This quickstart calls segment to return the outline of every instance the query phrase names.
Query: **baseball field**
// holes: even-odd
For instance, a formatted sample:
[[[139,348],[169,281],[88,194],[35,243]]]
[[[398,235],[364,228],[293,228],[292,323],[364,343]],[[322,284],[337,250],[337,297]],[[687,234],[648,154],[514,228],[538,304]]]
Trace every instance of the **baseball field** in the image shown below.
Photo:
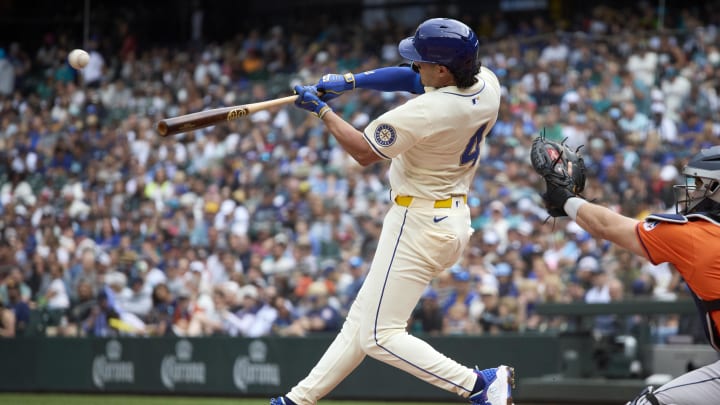
[[[177,405],[267,405],[268,399],[219,398],[151,396],[113,395],[77,394],[0,394],[0,404],[15,405],[164,405],[168,404]],[[450,402],[408,402],[366,401],[340,401],[324,400],[321,405],[371,405],[389,403],[393,405],[441,405],[464,404],[464,401]],[[519,405],[534,405],[528,403],[518,404]]]
[[[184,405],[266,405],[269,401],[265,399],[217,398],[188,397],[146,396],[112,395],[53,394],[0,394],[0,404],[15,405],[134,405],[159,405],[163,404]],[[380,401],[323,401],[322,405],[356,405],[385,403]],[[437,403],[391,402],[395,405],[446,405],[449,403]],[[462,402],[452,402],[457,404]]]

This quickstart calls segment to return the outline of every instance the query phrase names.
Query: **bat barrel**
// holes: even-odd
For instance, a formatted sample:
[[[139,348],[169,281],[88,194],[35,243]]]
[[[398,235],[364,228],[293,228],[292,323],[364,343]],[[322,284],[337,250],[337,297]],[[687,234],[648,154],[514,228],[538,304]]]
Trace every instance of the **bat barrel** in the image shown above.
[[[291,103],[298,97],[294,95],[285,97],[251,104],[220,108],[187,114],[171,118],[167,118],[159,121],[156,128],[159,135],[165,137],[176,134],[195,130],[218,124],[224,122],[231,121],[246,117],[251,114],[266,109]]]
[[[163,137],[168,135],[168,125],[166,121],[165,120],[161,120],[157,125],[157,132]]]
[[[157,130],[158,134],[164,137],[180,133],[192,131],[214,125],[226,119],[230,120],[230,113],[239,107],[227,107],[217,109],[202,111],[190,114],[183,115],[176,117],[163,119],[157,123]]]

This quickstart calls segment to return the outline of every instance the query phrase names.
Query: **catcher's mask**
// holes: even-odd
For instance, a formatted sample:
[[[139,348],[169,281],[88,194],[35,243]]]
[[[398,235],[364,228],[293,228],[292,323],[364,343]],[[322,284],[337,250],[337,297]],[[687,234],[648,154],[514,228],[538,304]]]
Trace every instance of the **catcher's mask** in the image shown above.
[[[673,185],[676,203],[676,212],[685,215],[698,212],[714,214],[720,214],[720,146],[715,146],[711,148],[705,149],[693,157],[683,169],[682,173],[686,176],[685,184]]]

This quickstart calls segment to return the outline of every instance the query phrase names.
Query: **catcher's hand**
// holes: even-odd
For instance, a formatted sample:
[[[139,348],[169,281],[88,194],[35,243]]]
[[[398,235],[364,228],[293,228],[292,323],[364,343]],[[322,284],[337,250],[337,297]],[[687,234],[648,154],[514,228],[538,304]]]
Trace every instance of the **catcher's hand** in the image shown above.
[[[584,190],[586,178],[586,170],[583,159],[579,152],[580,147],[574,151],[570,150],[567,145],[548,140],[543,136],[539,136],[533,142],[531,150],[531,162],[535,171],[545,179],[546,191],[542,196],[550,216],[555,217],[568,216],[563,207],[567,199],[576,196]]]

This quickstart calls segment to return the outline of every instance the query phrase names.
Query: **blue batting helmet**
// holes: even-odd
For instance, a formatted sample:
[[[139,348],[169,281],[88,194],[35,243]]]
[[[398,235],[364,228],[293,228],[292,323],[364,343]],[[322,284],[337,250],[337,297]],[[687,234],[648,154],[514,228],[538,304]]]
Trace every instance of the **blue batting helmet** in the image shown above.
[[[465,24],[457,20],[446,18],[433,18],[421,23],[417,28],[414,36],[406,38],[399,43],[398,48],[400,55],[409,60],[414,61],[436,63],[446,66],[455,74],[475,74],[480,67],[479,50],[479,40],[473,31]]]

